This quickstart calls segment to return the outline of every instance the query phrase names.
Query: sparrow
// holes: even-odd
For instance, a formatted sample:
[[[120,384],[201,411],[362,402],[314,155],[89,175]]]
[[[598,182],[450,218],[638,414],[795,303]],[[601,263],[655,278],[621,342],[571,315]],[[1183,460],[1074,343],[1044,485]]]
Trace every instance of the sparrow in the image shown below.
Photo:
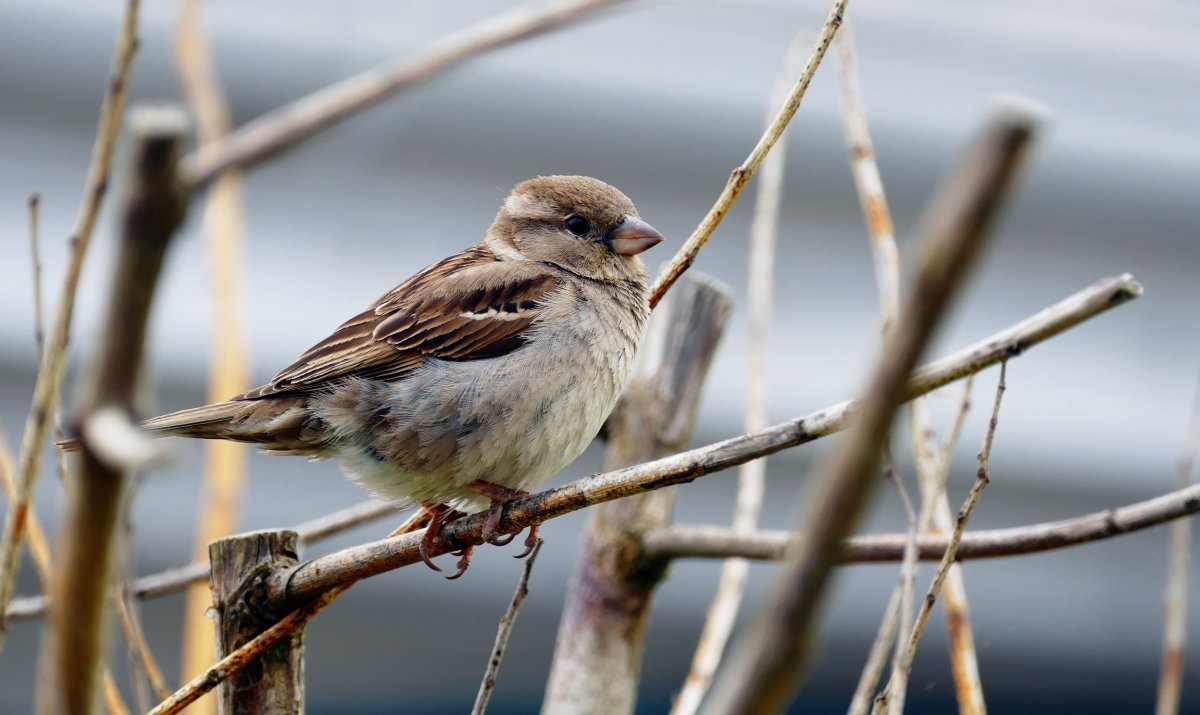
[[[575,459],[598,433],[625,386],[649,316],[647,273],[639,254],[664,240],[661,234],[641,218],[630,199],[607,183],[585,176],[543,176],[515,185],[481,242],[418,272],[343,324],[264,385],[230,399],[153,418],[142,424],[151,434],[255,443],[268,453],[337,460],[349,478],[378,497],[401,506],[422,505],[430,517],[420,547],[422,561],[437,571],[428,551],[443,524],[467,514],[490,510],[482,541],[503,544],[493,534],[504,504],[525,495]],[[454,579],[466,572],[473,546],[461,551]],[[537,542],[536,524],[525,539],[525,556]]]

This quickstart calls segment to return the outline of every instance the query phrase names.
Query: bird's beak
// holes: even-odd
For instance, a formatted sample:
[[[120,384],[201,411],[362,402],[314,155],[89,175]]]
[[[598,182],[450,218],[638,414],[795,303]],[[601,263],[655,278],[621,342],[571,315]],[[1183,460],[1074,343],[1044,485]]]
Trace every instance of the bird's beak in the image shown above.
[[[614,253],[622,255],[636,255],[656,245],[664,240],[664,236],[646,222],[628,215],[623,222],[606,234],[605,241]]]

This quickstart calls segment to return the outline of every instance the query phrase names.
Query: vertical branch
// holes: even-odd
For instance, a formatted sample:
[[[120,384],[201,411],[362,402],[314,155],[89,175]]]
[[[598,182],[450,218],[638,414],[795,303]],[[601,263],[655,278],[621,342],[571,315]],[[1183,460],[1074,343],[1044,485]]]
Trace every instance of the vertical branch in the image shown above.
[[[1169,571],[1165,595],[1165,609],[1162,659],[1155,715],[1175,715],[1179,710],[1184,669],[1184,649],[1186,642],[1186,625],[1189,549],[1191,537],[1191,522],[1187,519],[1181,519],[1172,524],[1169,555]],[[1184,489],[1192,484],[1197,454],[1200,450],[1200,382],[1186,443],[1179,466],[1179,486]]]
[[[763,163],[750,231],[747,306],[750,329],[744,426],[747,433],[768,427],[767,346],[771,317],[776,243],[785,172],[786,138],[781,136],[774,150]],[[715,594],[709,608],[686,680],[671,710],[672,715],[691,715],[696,712],[717,668],[733,628],[743,597],[749,564],[744,558],[725,559]],[[757,528],[765,490],[766,458],[745,463],[739,470],[737,495],[732,526],[735,531],[750,532]],[[775,107],[783,103],[795,75],[801,71],[807,45],[798,36],[791,44],[768,101],[767,124],[771,121]]]
[[[978,253],[1001,206],[1034,131],[1035,121],[1032,115],[1012,106],[992,119],[975,146],[932,201],[922,221],[919,269],[909,300],[877,361],[864,397],[854,416],[854,430],[822,466],[804,496],[800,528],[805,537],[791,552],[771,597],[724,662],[701,712],[713,714],[774,713],[784,709],[807,670],[814,619],[843,540],[862,513],[876,475],[884,437],[888,433],[896,406],[906,397],[906,384],[918,357]]]
[[[101,204],[106,191],[125,104],[127,77],[137,43],[136,35],[140,0],[128,0],[103,103],[84,196],[71,241],[70,257],[51,333],[42,354],[31,407],[21,445],[15,496],[8,503],[3,534],[0,538],[0,613],[6,612],[14,591],[17,566],[28,521],[29,505],[39,472],[45,442],[63,378],[70,327],[78,284]],[[0,616],[0,651],[2,651],[6,628],[5,619]]]
[[[219,175],[209,187],[204,206],[204,230],[212,264],[214,319],[215,331],[207,401],[216,403],[249,388],[245,343],[241,317],[242,292],[243,218],[239,170],[232,169]],[[232,123],[202,26],[201,0],[183,0],[176,29],[175,44],[176,62],[182,88],[195,116],[201,146],[213,146],[228,135]],[[209,543],[236,530],[246,470],[246,446],[235,442],[210,441],[205,444],[206,463],[194,550],[198,561],[206,557]],[[182,676],[185,681],[209,666],[214,648],[214,633],[205,614],[211,596],[202,583],[188,589],[184,614]],[[215,700],[209,699],[199,703],[209,712],[215,712]]]
[[[182,219],[185,204],[175,175],[187,119],[176,108],[142,109],[131,117],[130,128],[134,144],[131,183],[122,218],[121,243],[103,339],[79,401],[81,452],[79,477],[69,496],[61,540],[63,552],[52,581],[52,608],[40,682],[39,707],[40,712],[90,712],[96,691],[96,677],[103,644],[111,581],[112,548],[127,473],[147,451],[130,415],[153,293],[169,240]]]
[[[220,657],[225,657],[252,640],[278,619],[263,612],[252,596],[272,570],[296,565],[298,558],[298,535],[293,530],[251,532],[214,541],[210,546],[212,596],[215,612]],[[222,713],[302,713],[304,709],[303,656],[303,628],[298,628],[263,652],[258,667],[242,669],[218,688]]]
[[[35,512],[29,511],[28,541],[33,563],[43,590],[48,591],[53,571],[49,542],[45,532]],[[13,500],[15,492],[14,473],[15,469],[12,454],[4,435],[0,432],[0,480],[6,500]],[[105,707],[111,715],[123,715],[128,709],[121,697],[110,670],[106,666],[102,672]]]
[[[40,195],[36,193],[30,196],[28,203],[30,234],[30,249],[33,290],[35,343],[37,348],[37,354],[40,361],[44,352],[45,335],[44,330],[43,305],[42,274],[40,251]]]
[[[665,571],[665,562],[646,562],[641,556],[640,534],[669,522],[675,490],[664,489],[598,506],[589,521],[561,621],[542,713],[575,715],[631,713],[635,701],[645,627],[653,594]],[[704,379],[732,306],[727,289],[699,278],[682,283],[665,308],[654,313],[639,370],[609,421],[605,470],[636,464],[684,450],[691,438]]]
[[[913,618],[913,601],[917,568],[917,545],[916,541],[918,533],[917,514],[899,476],[896,471],[888,448],[885,443],[884,452],[884,472],[897,489],[906,517],[906,525],[905,544],[900,572],[898,589],[900,594],[899,609],[900,616],[897,641],[893,661],[893,671],[898,668],[903,656],[902,643],[907,642],[909,635],[914,631]]]
[[[894,323],[899,303],[899,257],[891,215],[871,139],[857,71],[852,28],[847,26],[838,38],[838,53],[842,70],[843,108],[846,142],[850,154],[852,171],[869,232],[885,335]],[[949,461],[945,454],[939,462],[934,447],[935,439],[926,398],[920,397],[907,404],[911,439],[922,498],[921,514],[917,526],[919,532],[928,531],[934,516],[934,533],[946,534],[950,527],[950,509],[943,489]],[[954,564],[946,587],[945,608],[950,637],[951,657],[960,710],[969,715],[983,715],[985,708],[961,566]],[[863,713],[878,681],[878,671],[874,667],[881,664],[874,647],[851,704],[850,713]],[[888,605],[878,637],[883,652],[894,636],[900,599],[893,596]],[[957,438],[952,436],[946,446],[951,448]],[[901,582],[911,581],[911,574]]]

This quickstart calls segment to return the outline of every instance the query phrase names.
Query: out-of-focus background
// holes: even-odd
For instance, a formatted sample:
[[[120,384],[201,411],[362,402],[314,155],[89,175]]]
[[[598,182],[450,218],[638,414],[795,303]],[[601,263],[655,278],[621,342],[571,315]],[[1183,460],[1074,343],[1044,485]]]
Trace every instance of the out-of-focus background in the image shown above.
[[[986,258],[930,354],[946,352],[1007,326],[1101,277],[1129,271],[1146,286],[1145,296],[1014,360],[992,462],[994,476],[971,525],[993,528],[1067,517],[1154,496],[1172,489],[1200,364],[1200,6],[1188,0],[1009,1],[856,0],[851,6],[868,117],[903,247],[924,201],[999,94],[1019,94],[1044,103],[1053,118]],[[630,4],[594,20],[487,55],[353,119],[247,175],[246,320],[256,381],[264,380],[343,320],[422,266],[477,241],[511,185],[536,174],[579,173],[602,177],[624,190],[669,241],[647,257],[653,265],[679,246],[759,136],[767,92],[795,33],[816,37],[827,1],[718,0]],[[994,712],[1146,712],[1155,701],[1168,531],[1161,529],[1051,554],[967,564],[966,571],[985,691]],[[25,204],[31,192],[42,193],[46,291],[56,296],[121,10],[116,0],[3,0],[0,13],[0,417],[15,440],[31,397],[35,366]],[[838,87],[831,54],[791,127],[770,371],[772,419],[791,418],[854,395],[878,342],[877,302],[866,236],[843,148]],[[308,629],[309,712],[467,711],[520,567],[508,549],[482,548],[465,579],[450,583],[421,567],[362,582]],[[417,52],[447,32],[500,11],[500,2],[223,1],[206,3],[207,25],[237,123],[388,58]],[[166,411],[200,402],[212,330],[209,269],[195,210],[169,261],[150,336],[156,408]],[[529,712],[539,705],[561,604],[586,513],[553,521],[493,699],[493,713]],[[819,659],[795,706],[796,712],[844,711],[895,577],[894,565],[842,568],[822,629]],[[746,358],[744,300],[749,195],[731,213],[695,266],[732,285],[740,306],[713,368],[696,437],[698,444],[739,433]],[[720,565],[685,561],[672,567],[651,619],[639,712],[663,712],[682,680]],[[147,477],[131,510],[137,569],[142,574],[189,561],[201,472],[200,444],[177,443],[175,463]],[[245,529],[290,525],[364,498],[331,464],[253,456],[242,521]],[[133,100],[177,99],[171,44],[176,2],[146,5],[131,89]],[[910,690],[910,712],[953,712],[954,693],[939,619],[918,654]],[[85,274],[74,339],[76,361],[95,341],[114,240],[110,200]],[[39,625],[16,623],[0,664],[0,711],[29,710]],[[772,457],[766,526],[785,527],[798,491],[825,445],[817,444]],[[736,475],[729,471],[680,489],[679,521],[727,523]],[[996,375],[982,374],[950,484],[952,504],[967,493]],[[143,606],[150,643],[170,674],[178,673],[181,598],[171,596]],[[1200,577],[1192,569],[1184,711],[1200,712]],[[902,527],[899,502],[884,488],[865,530]],[[41,480],[36,509],[52,525],[60,499],[53,476]],[[321,545],[322,551],[380,537],[395,525],[378,523]],[[775,569],[757,564],[744,612],[756,609]],[[554,480],[561,482],[599,469],[596,447]],[[944,426],[959,393],[950,387],[932,405]],[[19,592],[37,590],[27,568]]]

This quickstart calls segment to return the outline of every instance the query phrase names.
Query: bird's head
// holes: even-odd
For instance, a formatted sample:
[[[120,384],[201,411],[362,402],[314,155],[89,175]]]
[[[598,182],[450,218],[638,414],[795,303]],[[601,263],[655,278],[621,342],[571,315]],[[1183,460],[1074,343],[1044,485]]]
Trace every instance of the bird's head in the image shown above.
[[[487,243],[501,258],[530,260],[548,263],[589,278],[614,281],[645,278],[645,268],[637,255],[662,241],[663,237],[656,229],[640,219],[633,203],[621,192],[603,181],[583,176],[544,176],[518,183],[504,202],[487,235]]]

